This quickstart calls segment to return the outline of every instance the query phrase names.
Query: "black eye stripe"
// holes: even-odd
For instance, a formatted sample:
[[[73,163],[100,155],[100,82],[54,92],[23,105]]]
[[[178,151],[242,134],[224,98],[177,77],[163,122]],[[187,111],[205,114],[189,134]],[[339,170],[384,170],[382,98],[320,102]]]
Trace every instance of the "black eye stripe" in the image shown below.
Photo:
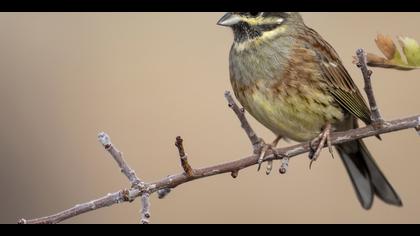
[[[257,17],[260,13],[261,12],[248,12],[249,15],[253,17]]]
[[[264,25],[259,25],[258,28],[262,31],[270,31],[278,27],[280,25],[276,24],[262,24]]]
[[[237,24],[232,27],[234,34],[234,39],[236,43],[238,43],[257,38],[261,36],[266,32],[272,31],[284,24],[288,19],[280,16],[287,13],[275,13],[268,14],[265,12],[252,13],[250,12],[240,12],[234,13],[245,18],[253,18],[257,19],[257,17],[262,17],[262,20],[252,20],[248,22],[247,19],[242,20]],[[255,15],[257,16],[251,16],[251,14]]]

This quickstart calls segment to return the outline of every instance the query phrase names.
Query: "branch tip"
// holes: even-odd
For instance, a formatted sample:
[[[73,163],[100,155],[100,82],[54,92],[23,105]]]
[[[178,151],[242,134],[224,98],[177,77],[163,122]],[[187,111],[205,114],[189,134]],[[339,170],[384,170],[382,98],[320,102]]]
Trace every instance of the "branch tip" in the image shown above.
[[[27,220],[22,218],[22,220],[21,218],[18,222],[18,224],[27,224]]]
[[[284,157],[282,160],[282,163],[280,168],[279,171],[280,174],[286,174],[288,169],[289,162],[289,158],[288,157]]]
[[[136,175],[135,171],[129,167],[126,161],[124,160],[122,152],[121,152],[113,145],[112,145],[110,136],[104,132],[102,132],[98,134],[98,139],[100,142],[117,163],[121,171],[128,179],[132,185],[133,186],[138,186],[141,182],[139,178]]]
[[[178,149],[180,157],[186,156],[185,155],[185,153],[183,145],[183,138],[182,140],[181,136],[177,136],[176,139],[175,145]]]
[[[364,53],[364,49],[362,48],[360,48],[356,50],[357,57],[358,56],[365,54]]]
[[[112,145],[111,140],[109,136],[109,135],[104,132],[100,132],[98,135],[98,139],[103,146],[107,149],[109,149]]]

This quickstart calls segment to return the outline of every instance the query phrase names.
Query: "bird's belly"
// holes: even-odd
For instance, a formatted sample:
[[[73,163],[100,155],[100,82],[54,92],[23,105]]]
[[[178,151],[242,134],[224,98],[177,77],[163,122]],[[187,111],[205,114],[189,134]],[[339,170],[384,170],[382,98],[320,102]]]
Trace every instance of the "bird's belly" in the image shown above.
[[[316,137],[327,123],[334,123],[343,119],[343,112],[338,106],[334,105],[334,99],[326,94],[316,90],[310,91],[304,95],[297,94],[285,96],[281,96],[278,94],[273,94],[268,90],[255,90],[247,96],[238,96],[239,100],[248,112],[261,123],[277,135],[291,139],[300,142],[308,141]]]

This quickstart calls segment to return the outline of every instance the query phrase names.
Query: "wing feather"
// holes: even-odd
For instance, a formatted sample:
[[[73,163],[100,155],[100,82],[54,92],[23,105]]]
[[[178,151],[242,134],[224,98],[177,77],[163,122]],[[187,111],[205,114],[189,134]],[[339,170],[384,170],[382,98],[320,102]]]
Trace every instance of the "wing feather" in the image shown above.
[[[320,66],[325,79],[329,86],[328,86],[331,93],[339,104],[349,112],[367,124],[371,124],[371,112],[359,90],[346,69],[343,65],[338,55],[331,45],[327,42],[315,31],[309,28],[304,38],[310,37],[309,41],[313,49],[316,53],[320,62]]]

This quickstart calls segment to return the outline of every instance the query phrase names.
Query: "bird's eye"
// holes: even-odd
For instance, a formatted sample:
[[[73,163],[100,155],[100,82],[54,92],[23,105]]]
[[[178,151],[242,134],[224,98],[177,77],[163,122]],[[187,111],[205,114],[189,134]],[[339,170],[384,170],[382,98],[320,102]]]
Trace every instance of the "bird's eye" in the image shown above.
[[[253,17],[255,17],[259,16],[261,12],[249,12],[249,15]]]

